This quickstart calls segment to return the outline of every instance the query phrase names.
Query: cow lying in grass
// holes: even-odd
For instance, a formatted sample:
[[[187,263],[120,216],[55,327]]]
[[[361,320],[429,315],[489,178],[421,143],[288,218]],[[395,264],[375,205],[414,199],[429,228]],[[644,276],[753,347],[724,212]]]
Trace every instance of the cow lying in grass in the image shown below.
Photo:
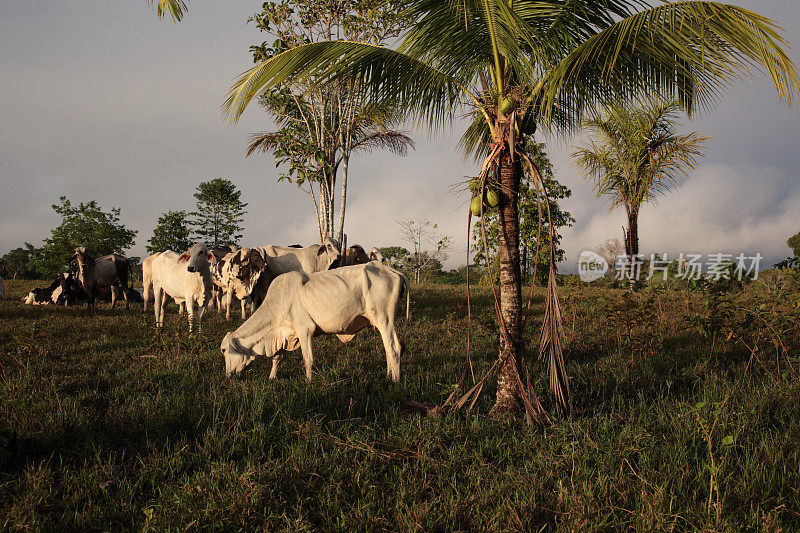
[[[351,340],[362,328],[372,325],[380,331],[386,354],[388,375],[395,381],[399,380],[400,368],[399,359],[404,345],[398,340],[394,324],[396,307],[404,286],[407,292],[406,317],[408,321],[410,301],[410,289],[407,277],[378,261],[315,273],[310,276],[297,272],[286,273],[275,278],[270,285],[263,303],[252,316],[235,331],[227,333],[220,346],[224,356],[226,374],[239,373],[257,356],[272,357],[273,363],[270,378],[276,378],[278,365],[283,352],[301,348],[307,377],[311,379],[313,360],[312,337],[322,334],[336,334],[343,343]]]

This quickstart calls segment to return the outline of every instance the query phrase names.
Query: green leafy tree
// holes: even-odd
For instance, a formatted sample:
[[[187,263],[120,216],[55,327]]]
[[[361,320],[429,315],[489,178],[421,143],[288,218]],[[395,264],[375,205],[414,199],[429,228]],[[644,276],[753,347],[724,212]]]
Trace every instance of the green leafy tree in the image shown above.
[[[174,211],[170,210],[160,216],[154,229],[152,237],[148,241],[146,250],[151,254],[168,250],[181,251],[188,249],[192,245],[191,234],[191,230],[186,211]]]
[[[787,44],[774,21],[733,5],[697,0],[661,4],[655,7],[631,0],[464,0],[410,0],[404,4],[412,24],[394,48],[363,42],[326,41],[302,44],[257,64],[236,80],[222,106],[230,118],[237,119],[253,99],[291,79],[321,84],[356,78],[368,97],[404,111],[408,116],[432,126],[446,126],[466,108],[474,119],[461,141],[464,149],[484,157],[483,176],[499,185],[500,341],[498,388],[493,413],[497,414],[525,406],[531,416],[530,396],[521,388],[520,367],[524,352],[517,196],[523,171],[540,179],[534,165],[524,158],[524,137],[539,128],[563,133],[577,126],[583,114],[601,101],[630,100],[645,93],[678,100],[690,111],[711,103],[733,80],[750,75],[755,65],[765,67],[783,100],[792,101],[800,88],[797,71],[785,49]],[[569,390],[561,346],[561,327],[553,256],[551,263],[543,325],[542,348],[547,355],[551,390],[560,411],[569,410]]]
[[[611,197],[611,207],[624,206],[628,224],[624,231],[625,252],[629,257],[639,254],[638,219],[642,206],[679,185],[698,164],[698,159],[704,155],[704,144],[709,139],[696,132],[682,135],[677,132],[677,116],[681,111],[681,106],[677,101],[667,102],[652,102],[639,107],[627,107],[621,104],[606,105],[598,116],[584,121],[584,128],[594,137],[590,145],[575,152],[573,157],[584,176],[593,181],[598,195]]]
[[[237,244],[242,235],[243,228],[242,223],[246,212],[245,208],[248,204],[241,202],[241,193],[231,181],[226,179],[216,178],[209,181],[203,181],[197,187],[194,196],[196,200],[196,210],[190,214],[194,217],[191,222],[197,239],[213,247],[225,245]]]
[[[17,277],[29,277],[32,273],[30,270],[31,253],[24,248],[19,247],[8,252],[0,258],[0,271],[5,278],[17,279]]]
[[[800,258],[800,232],[799,232],[788,239],[787,244],[789,248],[793,251],[795,257]]]
[[[398,246],[381,247],[380,250],[385,263],[394,268],[402,270],[402,269],[406,268],[408,262],[412,254],[406,248]]]
[[[546,211],[542,211],[542,220],[540,221],[539,203],[534,185],[528,176],[524,176],[520,183],[518,200],[521,266],[523,274],[532,275],[535,269],[539,280],[546,283],[550,256],[550,233],[545,228],[548,223]],[[545,190],[550,203],[550,215],[556,230],[566,226],[570,226],[575,222],[570,213],[561,209],[559,201],[571,197],[571,191],[555,180],[551,161],[544,150],[545,145],[529,137],[526,146],[526,153],[536,164],[542,176]],[[498,213],[494,210],[489,210],[484,216],[486,239],[490,258],[492,262],[491,272],[496,283],[499,272],[498,258],[499,235]],[[487,258],[484,251],[483,232],[479,221],[473,230],[473,247],[475,264],[484,267],[488,266]],[[556,243],[555,256],[557,261],[562,261],[566,253],[560,245],[560,235],[556,231],[555,236]],[[484,280],[488,282],[490,270],[486,269]],[[541,239],[537,254],[537,241]]]
[[[82,202],[75,207],[65,196],[60,196],[60,203],[52,206],[56,213],[61,216],[61,223],[51,231],[51,236],[45,239],[43,245],[38,249],[26,242],[26,248],[31,256],[31,266],[39,275],[48,276],[63,272],[67,267],[76,247],[84,245],[95,258],[113,253],[124,254],[134,243],[137,231],[126,228],[120,221],[121,209],[116,207],[105,213],[96,201]]]
[[[260,103],[279,130],[255,134],[251,138],[247,155],[257,152],[272,152],[277,166],[284,168],[279,180],[296,184],[313,202],[318,222],[320,239],[333,236],[343,244],[348,180],[351,154],[383,149],[404,156],[413,143],[407,133],[393,129],[399,115],[393,107],[385,105],[364,105],[357,81],[351,79],[318,85],[293,79],[261,95]],[[333,0],[325,2],[314,0],[281,0],[277,2],[265,2],[261,11],[250,18],[260,30],[270,35],[274,40],[250,47],[255,62],[266,61],[290,48],[311,42],[333,39],[353,41],[365,40],[376,44],[397,36],[401,26],[400,10],[395,2],[380,0]],[[338,227],[335,224],[337,180],[341,178]]]

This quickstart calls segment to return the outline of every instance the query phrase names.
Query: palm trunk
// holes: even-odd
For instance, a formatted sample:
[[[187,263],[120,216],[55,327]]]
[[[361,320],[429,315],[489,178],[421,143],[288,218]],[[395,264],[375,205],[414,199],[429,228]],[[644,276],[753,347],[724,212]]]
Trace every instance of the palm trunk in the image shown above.
[[[630,255],[633,257],[639,254],[638,222],[638,210],[632,209],[628,216],[628,239],[630,246]]]
[[[500,193],[499,228],[499,244],[498,255],[500,267],[499,277],[500,287],[500,310],[507,328],[509,340],[501,333],[500,342],[500,357],[503,362],[500,366],[495,404],[492,410],[492,414],[501,414],[518,408],[519,387],[519,367],[521,360],[521,337],[521,279],[519,245],[519,226],[517,196],[521,175],[520,160],[512,160],[510,152],[506,152],[501,156],[499,172]]]
[[[344,239],[343,241],[345,215],[346,203],[347,187],[349,163],[349,155],[342,158],[342,183],[340,207],[339,222],[337,236],[337,242],[339,242],[341,246],[344,246]],[[344,248],[340,251],[344,254]]]

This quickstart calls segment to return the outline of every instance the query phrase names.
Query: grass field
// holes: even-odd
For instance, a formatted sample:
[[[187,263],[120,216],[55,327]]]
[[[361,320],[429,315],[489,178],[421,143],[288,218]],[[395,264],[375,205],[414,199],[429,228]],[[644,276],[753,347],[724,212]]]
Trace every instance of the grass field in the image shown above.
[[[219,345],[223,334],[240,323],[207,313],[200,336],[190,337],[172,305],[164,331],[157,332],[141,309],[26,307],[19,300],[36,282],[6,282],[10,300],[0,303],[0,528],[5,529],[130,529],[537,530],[635,529],[640,530],[771,530],[800,528],[800,323],[796,287],[775,282],[754,283],[745,290],[716,297],[698,292],[647,289],[632,295],[621,290],[580,287],[563,289],[566,347],[575,414],[548,427],[528,427],[519,418],[488,419],[494,391],[487,388],[474,411],[434,420],[408,407],[408,400],[439,403],[459,379],[465,358],[467,329],[464,287],[441,285],[414,287],[406,353],[398,385],[385,379],[385,359],[378,334],[366,329],[347,345],[333,338],[317,338],[315,377],[305,381],[299,351],[284,360],[278,380],[268,381],[269,361],[256,361],[241,379],[225,379]],[[472,355],[477,375],[489,367],[496,356],[497,335],[488,291],[473,292]],[[543,365],[530,358],[535,389],[546,398],[547,382]],[[535,299],[528,337],[535,339],[541,298]]]

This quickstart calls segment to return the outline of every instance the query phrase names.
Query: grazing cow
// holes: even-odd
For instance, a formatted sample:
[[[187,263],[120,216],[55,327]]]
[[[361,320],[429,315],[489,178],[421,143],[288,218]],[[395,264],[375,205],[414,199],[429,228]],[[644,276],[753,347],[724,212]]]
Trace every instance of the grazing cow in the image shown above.
[[[337,267],[341,259],[338,242],[330,237],[326,237],[322,245],[313,245],[304,248],[280,247],[271,245],[252,248],[260,253],[266,264],[266,268],[275,276],[289,272],[300,272],[307,275]],[[256,308],[260,305],[267,292],[269,284],[272,280],[271,276],[262,277],[252,293],[253,304]]]
[[[198,330],[201,326],[202,317],[206,306],[210,301],[213,284],[210,269],[210,262],[213,256],[204,244],[198,243],[182,254],[170,251],[154,254],[148,258],[150,262],[149,271],[152,278],[144,280],[146,286],[151,282],[153,287],[155,316],[157,328],[163,326],[166,297],[170,295],[178,304],[185,303],[189,322],[189,332],[193,330],[196,306]]]
[[[344,259],[343,266],[348,266],[367,263],[371,260],[364,250],[364,248],[357,244],[350,247],[346,250]]]
[[[78,279],[87,295],[87,307],[94,307],[96,296],[100,287],[111,287],[111,298],[112,310],[115,306],[118,292],[121,292],[126,302],[126,309],[130,308],[127,296],[128,278],[131,266],[128,260],[119,254],[112,254],[95,259],[90,256],[85,247],[75,248],[75,254],[72,258],[78,263]]]
[[[383,264],[384,260],[384,259],[381,252],[377,247],[373,247],[370,252],[369,256],[369,260],[372,261],[377,261]]]
[[[297,271],[277,276],[270,286],[264,302],[250,318],[235,331],[227,333],[220,346],[224,356],[226,374],[239,373],[257,356],[273,357],[273,363],[270,378],[275,378],[280,359],[285,350],[291,351],[301,347],[307,378],[311,378],[313,359],[312,337],[322,334],[336,334],[343,343],[351,340],[358,331],[371,324],[380,331],[387,357],[387,374],[396,382],[399,378],[399,359],[404,345],[398,340],[394,323],[397,303],[405,286],[407,292],[406,317],[408,321],[410,306],[410,286],[407,277],[392,268],[375,262],[315,273],[309,276]]]
[[[234,296],[241,302],[242,319],[246,318],[246,304],[251,301],[251,294],[263,275],[269,276],[264,260],[258,251],[250,248],[243,248],[228,254],[212,266],[212,275],[215,287],[225,294],[226,319],[230,319],[232,300]]]

